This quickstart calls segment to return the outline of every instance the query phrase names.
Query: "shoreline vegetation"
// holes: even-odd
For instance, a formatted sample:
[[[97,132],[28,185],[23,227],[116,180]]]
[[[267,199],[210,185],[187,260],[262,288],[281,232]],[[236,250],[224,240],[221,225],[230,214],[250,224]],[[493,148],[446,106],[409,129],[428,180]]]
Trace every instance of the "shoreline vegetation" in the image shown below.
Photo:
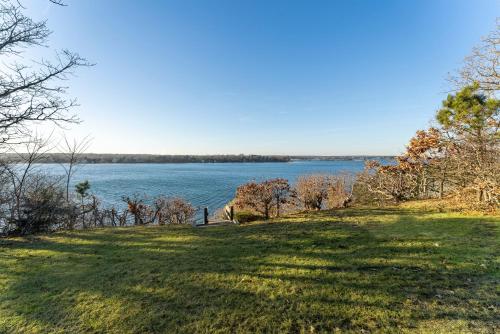
[[[21,0],[0,0],[0,55],[3,59],[0,80],[0,152],[8,152],[0,155],[0,333],[400,333],[500,333],[498,290],[499,275],[500,197],[500,23],[464,61],[464,66],[450,80],[454,87],[436,112],[433,126],[418,130],[399,156],[171,155],[85,153],[89,147],[88,137],[81,140],[38,135],[35,125],[76,125],[80,120],[72,111],[79,103],[67,94],[67,81],[77,69],[95,65],[65,48],[50,59],[30,60],[31,50],[48,45],[50,32],[45,20],[36,21],[27,16]],[[100,198],[91,191],[95,175],[74,185],[73,180],[79,164],[117,163],[281,163],[304,161],[365,161],[363,170],[355,174],[347,173],[298,175],[297,181],[266,175],[238,186],[231,202],[230,218],[235,217],[239,224],[212,224],[209,229],[194,227],[196,212],[204,212],[182,197],[160,194],[150,197],[137,192],[157,185],[138,176],[139,187],[121,197],[123,207],[108,207],[106,197]],[[316,153],[319,138],[333,149],[346,149],[368,125],[379,130],[370,145],[383,150],[376,138],[390,127],[382,118],[374,120],[362,113],[352,118],[360,127],[341,122],[330,122],[334,128],[346,124],[347,135],[337,140],[307,135],[323,131],[315,127],[323,118],[313,108],[297,133],[284,114],[280,120],[275,112],[257,131],[248,124],[240,134],[263,140],[275,129],[285,129]],[[65,173],[55,176],[34,167],[45,163],[60,164]],[[389,97],[363,100],[359,108],[378,110]],[[139,126],[159,119],[143,112],[133,116]],[[198,196],[204,196],[194,181],[184,186]],[[344,119],[352,115],[339,107],[334,112]],[[65,0],[49,0],[53,5],[65,7]],[[347,83],[345,92],[358,92]],[[165,131],[179,122],[175,117]],[[30,57],[17,57],[28,49]],[[113,196],[110,186],[103,196]],[[269,97],[273,97],[274,86],[269,86]],[[264,120],[265,107],[257,113]],[[295,91],[277,86],[277,91]],[[185,174],[174,175],[182,182]],[[281,69],[271,75],[282,75]]]
[[[83,153],[76,156],[80,164],[123,163],[253,163],[276,162],[285,162],[313,160],[324,161],[355,161],[378,160],[392,160],[395,156],[381,156],[359,155],[337,156],[307,155],[309,156],[275,155],[246,155],[242,154],[236,155],[226,155],[222,154],[212,155],[166,155],[144,154],[111,154],[89,153]],[[62,153],[48,153],[39,158],[37,163],[69,163],[71,158],[68,154]],[[0,155],[0,159],[12,163],[21,163],[25,161],[27,154],[21,153],[7,153]]]

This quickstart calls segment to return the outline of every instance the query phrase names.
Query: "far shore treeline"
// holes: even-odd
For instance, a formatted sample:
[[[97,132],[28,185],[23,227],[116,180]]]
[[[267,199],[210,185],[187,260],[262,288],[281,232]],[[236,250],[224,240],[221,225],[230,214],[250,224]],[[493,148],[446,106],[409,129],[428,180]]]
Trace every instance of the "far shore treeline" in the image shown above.
[[[7,152],[0,156],[0,236],[17,236],[63,230],[155,224],[162,225],[193,223],[197,208],[183,198],[159,194],[152,199],[139,193],[124,194],[122,200],[126,207],[120,209],[104,205],[108,200],[99,198],[92,193],[92,179],[73,185],[78,164],[107,163],[221,163],[285,162],[305,160],[365,160],[364,169],[355,174],[348,173],[301,175],[294,184],[281,177],[249,182],[238,187],[232,204],[239,222],[245,220],[274,218],[284,214],[298,213],[310,210],[343,209],[351,205],[378,207],[414,200],[437,201],[439,209],[470,210],[496,214],[500,208],[500,73],[499,69],[500,23],[465,60],[462,69],[450,77],[450,92],[436,112],[434,121],[426,128],[417,130],[399,156],[355,156],[227,155],[167,155],[86,153],[90,143],[89,138],[69,140],[64,133],[61,139],[46,134],[40,135],[35,129],[42,124],[60,126],[75,124],[81,120],[71,112],[78,103],[66,95],[66,81],[76,69],[94,65],[76,53],[64,50],[52,61],[45,59],[37,61],[17,57],[22,51],[46,44],[50,32],[44,20],[37,22],[24,15],[24,7],[16,0],[0,0],[0,7],[0,41],[0,56],[3,66],[0,78],[0,152]],[[35,167],[41,163],[60,163],[59,176],[41,172]],[[343,146],[343,142],[330,142],[331,151]]]
[[[274,155],[172,155],[133,154],[109,154],[83,153],[78,156],[80,163],[96,164],[103,163],[226,163],[265,162],[287,162],[299,160],[321,160],[325,161],[356,160],[389,160],[395,158],[391,156],[296,156]],[[71,157],[64,153],[52,153],[46,154],[37,161],[37,163],[69,163]],[[12,163],[21,163],[26,161],[24,154],[16,154],[8,153],[0,156],[1,160],[6,160]]]

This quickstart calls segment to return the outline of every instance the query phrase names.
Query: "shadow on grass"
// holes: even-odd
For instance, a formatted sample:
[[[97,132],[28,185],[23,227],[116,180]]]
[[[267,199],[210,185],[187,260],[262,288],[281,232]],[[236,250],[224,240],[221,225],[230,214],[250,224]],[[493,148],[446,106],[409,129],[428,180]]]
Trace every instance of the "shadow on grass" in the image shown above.
[[[16,239],[0,241],[0,277],[5,284],[0,297],[0,316],[13,319],[0,323],[0,331],[15,332],[20,325],[28,331],[40,328],[44,331],[203,332],[217,331],[282,332],[347,330],[388,330],[417,328],[430,321],[460,322],[493,331],[498,325],[496,318],[495,276],[499,273],[493,264],[498,250],[496,225],[485,219],[465,217],[416,219],[412,210],[390,209],[349,209],[336,212],[320,212],[295,216],[281,222],[203,229],[158,227],[66,232],[34,240]],[[366,226],[342,222],[343,217],[365,217],[374,223]],[[394,214],[396,219],[386,224],[376,222]]]

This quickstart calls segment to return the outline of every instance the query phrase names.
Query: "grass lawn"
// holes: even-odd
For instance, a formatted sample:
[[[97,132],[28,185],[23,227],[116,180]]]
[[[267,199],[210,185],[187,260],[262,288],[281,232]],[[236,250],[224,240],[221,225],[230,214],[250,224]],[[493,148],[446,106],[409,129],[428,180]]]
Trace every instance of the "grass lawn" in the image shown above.
[[[300,214],[266,223],[204,228],[178,227],[141,227],[62,232],[46,236],[0,240],[0,333],[118,333],[289,332],[293,333],[348,332],[362,333],[379,332],[422,332],[427,333],[500,332],[499,293],[500,217],[477,216],[432,212],[411,206],[380,209],[356,208],[337,211]]]

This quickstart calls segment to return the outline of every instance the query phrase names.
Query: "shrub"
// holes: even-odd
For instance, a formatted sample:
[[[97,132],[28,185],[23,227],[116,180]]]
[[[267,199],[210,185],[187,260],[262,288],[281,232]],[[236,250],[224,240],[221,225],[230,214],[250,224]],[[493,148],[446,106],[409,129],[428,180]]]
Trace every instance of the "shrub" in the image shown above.
[[[145,203],[145,199],[141,197],[137,194],[132,195],[134,196],[124,196],[122,199],[127,205],[128,210],[134,219],[134,225],[141,225],[149,223],[151,220],[151,208]]]
[[[383,165],[376,161],[367,161],[363,172],[359,174],[356,181],[358,185],[358,190],[362,189],[367,191],[372,194],[374,199],[378,201],[399,202],[411,199],[416,197],[418,186],[415,176],[405,165],[399,162],[392,165]]]
[[[329,209],[341,208],[345,208],[349,206],[352,201],[353,195],[353,191],[354,181],[351,175],[337,175],[329,177],[329,182],[327,194],[327,204]]]
[[[159,225],[172,224],[184,224],[191,223],[194,217],[195,211],[194,207],[188,202],[181,198],[169,198],[161,196],[154,201],[154,209],[155,211],[153,220],[157,221]]]
[[[302,206],[307,210],[318,210],[322,209],[324,202],[328,196],[328,192],[330,185],[330,176],[326,175],[316,174],[304,176],[299,177],[297,182],[295,186],[295,191],[298,199]]]
[[[235,219],[240,223],[244,223],[261,220],[265,219],[265,217],[261,215],[259,215],[249,211],[236,211],[234,215]]]
[[[235,201],[237,208],[245,210],[251,210],[263,215],[266,220],[272,215],[279,216],[282,205],[288,203],[291,193],[291,187],[286,179],[278,178],[276,179],[267,180],[260,183],[250,182],[239,187],[237,189]]]
[[[35,233],[46,232],[57,229],[68,227],[74,219],[74,215],[76,211],[76,207],[65,200],[65,191],[63,187],[52,178],[45,175],[36,174],[29,177],[26,183],[26,189],[19,198],[19,205],[11,215],[9,222],[9,234],[25,235]]]

